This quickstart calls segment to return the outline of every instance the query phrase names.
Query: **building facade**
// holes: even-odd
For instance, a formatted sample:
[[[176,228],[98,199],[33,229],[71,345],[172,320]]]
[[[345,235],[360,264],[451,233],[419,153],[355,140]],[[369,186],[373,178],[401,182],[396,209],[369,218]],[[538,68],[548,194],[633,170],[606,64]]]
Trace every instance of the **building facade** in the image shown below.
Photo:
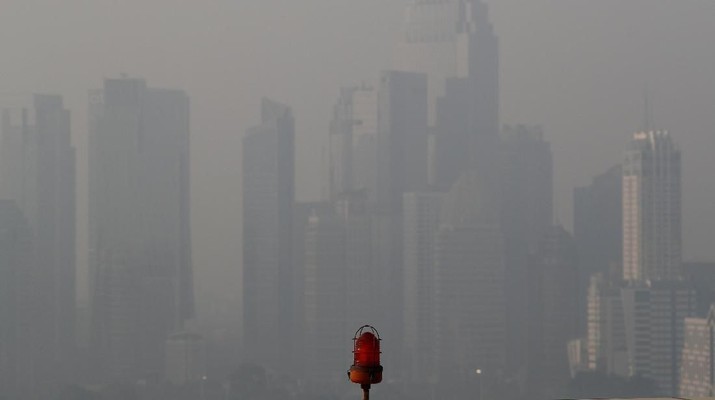
[[[608,276],[615,267],[620,271],[622,260],[623,233],[622,210],[622,171],[620,165],[616,165],[601,175],[594,177],[590,185],[574,189],[573,203],[574,207],[573,219],[574,223],[574,235],[578,252],[579,266],[579,302],[583,310],[587,304],[587,295],[591,276],[598,273]],[[585,333],[587,322],[582,318],[580,325],[581,331]]]
[[[504,282],[503,237],[500,227],[498,213],[492,212],[496,206],[496,198],[489,185],[479,173],[467,173],[460,178],[443,200],[434,250],[435,298],[435,322],[436,332],[433,347],[437,360],[434,364],[438,381],[445,382],[467,379],[478,368],[483,371],[483,382],[486,393],[505,371],[506,333],[506,312]]]
[[[629,376],[642,376],[653,380],[660,395],[673,396],[678,393],[679,376],[681,369],[680,356],[684,341],[684,320],[695,315],[695,294],[691,285],[683,281],[654,281],[643,285],[626,287],[621,290],[623,306],[629,371]]]
[[[35,284],[39,270],[34,261],[34,250],[30,225],[21,210],[13,200],[0,200],[0,316],[3,322],[0,326],[0,395],[9,398],[39,399],[35,360],[36,346],[43,337],[38,328],[41,326],[34,317],[41,311],[34,292]]]
[[[407,377],[408,382],[421,382],[424,378],[424,372],[430,370],[430,366],[434,364],[435,355],[428,351],[434,341],[435,329],[434,319],[435,315],[434,305],[436,293],[434,267],[434,242],[439,225],[439,215],[444,194],[437,192],[424,192],[422,193],[405,193],[404,198],[403,220],[404,244],[403,292],[404,304],[404,357],[409,371]]]
[[[294,324],[293,302],[294,262],[293,244],[294,178],[294,121],[290,107],[264,98],[261,105],[261,124],[248,130],[243,141],[243,263],[244,347],[247,357],[269,367],[278,369],[286,365],[285,354],[292,354],[290,337]]]
[[[2,145],[0,149],[0,197],[14,200],[28,221],[33,239],[34,263],[38,270],[33,283],[35,298],[39,307],[34,317],[41,336],[36,344],[36,386],[47,394],[57,389],[61,383],[74,381],[76,377],[73,366],[77,364],[75,336],[76,256],[75,150],[71,142],[70,112],[64,108],[62,97],[57,95],[34,95],[32,111],[23,110],[20,124],[13,124],[8,112],[4,113],[2,128]]]
[[[663,280],[676,279],[681,276],[682,241],[681,234],[681,153],[668,132],[660,131],[635,133],[627,148],[623,168],[623,267],[624,279],[630,281]]]
[[[715,371],[713,367],[713,356],[714,330],[713,309],[706,318],[686,318],[684,322],[684,340],[681,358],[679,386],[679,396],[684,398],[707,397],[713,397],[713,385],[715,381]]]
[[[91,342],[95,379],[103,382],[162,375],[165,364],[165,343],[170,333],[182,329],[184,322],[194,316],[190,220],[190,195],[189,98],[182,90],[149,88],[143,79],[123,77],[105,80],[103,89],[90,92],[89,181],[89,256],[91,308]]]

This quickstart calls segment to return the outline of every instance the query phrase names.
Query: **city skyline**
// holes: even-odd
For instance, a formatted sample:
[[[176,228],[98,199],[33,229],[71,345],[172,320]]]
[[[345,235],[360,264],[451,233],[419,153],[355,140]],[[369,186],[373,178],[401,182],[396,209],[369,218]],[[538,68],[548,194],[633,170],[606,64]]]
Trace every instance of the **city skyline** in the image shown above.
[[[710,157],[715,93],[707,68],[715,69],[715,57],[702,53],[709,26],[703,19],[715,6],[686,4],[646,8],[644,0],[578,7],[561,0],[531,9],[530,19],[518,15],[513,0],[406,0],[396,3],[291,3],[272,8],[252,0],[240,4],[176,5],[175,14],[162,19],[158,0],[139,18],[112,5],[89,6],[84,13],[55,9],[59,25],[78,17],[56,35],[73,39],[77,58],[57,63],[55,80],[41,74],[37,61],[23,75],[11,46],[8,72],[19,76],[18,83],[0,80],[0,223],[0,260],[0,274],[11,285],[0,285],[0,315],[16,327],[0,330],[0,366],[11,394],[36,400],[67,389],[143,398],[166,396],[190,400],[350,397],[345,372],[353,330],[367,322],[380,328],[386,381],[374,393],[390,398],[456,399],[469,395],[510,400],[642,394],[676,396],[707,389],[692,383],[695,375],[713,372],[698,357],[715,357],[715,348],[701,348],[713,325],[705,319],[715,298],[715,254],[707,241],[715,223],[709,200],[715,193]],[[228,27],[238,13],[261,17],[259,26]],[[116,21],[137,22],[128,45],[108,32],[129,32]],[[84,52],[101,42],[117,51],[98,51],[93,65]],[[68,53],[65,44],[38,57]],[[677,32],[662,28],[690,22]],[[252,32],[252,39],[234,37],[237,32]],[[28,31],[24,44],[39,40]],[[85,58],[86,70],[72,64]]]

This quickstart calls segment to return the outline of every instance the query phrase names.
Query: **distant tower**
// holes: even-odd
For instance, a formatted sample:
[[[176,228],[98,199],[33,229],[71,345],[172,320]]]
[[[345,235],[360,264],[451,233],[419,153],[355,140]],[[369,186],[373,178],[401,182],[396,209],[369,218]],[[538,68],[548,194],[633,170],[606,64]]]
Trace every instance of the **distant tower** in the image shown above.
[[[396,47],[394,67],[398,70],[426,73],[428,80],[430,143],[430,184],[442,191],[447,191],[468,166],[484,170],[493,169],[492,158],[499,132],[499,44],[488,15],[488,6],[480,0],[411,0],[406,9],[402,36]]]
[[[623,168],[623,276],[626,281],[669,280],[680,278],[681,274],[682,243],[681,238],[681,153],[667,132],[637,132],[627,147]]]
[[[582,306],[584,310],[591,276],[597,273],[606,273],[613,269],[621,271],[623,239],[622,232],[623,227],[622,216],[622,185],[623,177],[621,166],[617,165],[610,168],[604,173],[594,177],[590,185],[575,188],[573,196],[573,219],[574,235],[578,253],[579,273],[579,302]],[[581,316],[580,329],[582,333],[586,333],[586,315]],[[621,272],[618,279],[622,278]]]
[[[261,124],[248,130],[243,140],[243,256],[244,342],[247,356],[271,368],[277,368],[288,365],[286,358],[291,352],[290,345],[294,319],[292,311],[294,276],[293,232],[294,204],[294,120],[290,107],[264,98],[261,104]]]
[[[528,372],[531,379],[527,386],[549,398],[556,398],[565,393],[570,376],[567,349],[568,342],[578,337],[578,313],[577,291],[578,273],[576,259],[576,250],[572,236],[562,226],[554,226],[543,235],[535,261],[529,268],[529,277],[533,287],[530,292],[527,317],[533,325],[529,332],[531,344],[528,349],[530,355]]]
[[[165,363],[165,342],[171,333],[182,329],[185,321],[194,316],[189,194],[190,158],[189,98],[182,90],[148,88],[144,79],[124,78],[104,80],[104,89],[90,92],[89,179],[89,245],[92,352],[95,372],[100,380],[139,379],[149,374],[163,374]]]
[[[485,391],[504,370],[506,339],[503,242],[498,213],[493,213],[497,197],[490,189],[491,185],[479,174],[469,171],[459,179],[443,200],[434,251],[435,297],[435,322],[436,332],[434,344],[438,380],[443,381],[459,377],[477,367],[483,370]]]
[[[11,398],[23,398],[30,399],[39,398],[36,389],[38,385],[33,356],[42,337],[42,333],[38,331],[37,311],[41,311],[33,291],[38,271],[33,262],[33,244],[29,223],[13,200],[0,200],[0,318],[3,322],[0,326],[0,396]]]
[[[436,293],[434,263],[434,241],[439,225],[439,215],[444,193],[436,192],[420,192],[404,194],[403,225],[403,253],[404,263],[403,274],[404,355],[406,362],[405,372],[409,383],[424,380],[434,362],[434,355],[432,351],[426,351],[434,341],[436,327],[434,321],[434,306]]]
[[[371,87],[365,85],[353,87],[342,88],[338,99],[333,108],[333,118],[330,125],[329,144],[329,200],[334,201],[341,195],[346,193],[364,190],[370,193],[371,198],[375,197],[376,173],[377,132],[378,116],[377,91]]]
[[[35,276],[33,292],[39,307],[33,318],[38,323],[39,341],[36,347],[37,385],[46,394],[56,391],[60,382],[72,382],[75,378],[72,366],[77,365],[75,357],[75,282],[76,278],[75,267],[75,182],[75,150],[71,142],[70,112],[64,108],[62,97],[58,95],[37,95],[33,95],[33,111],[29,112],[24,110],[19,124],[12,124],[7,113],[3,119],[2,142],[0,149],[0,198],[15,200],[29,224],[33,237],[36,265],[39,273]]]

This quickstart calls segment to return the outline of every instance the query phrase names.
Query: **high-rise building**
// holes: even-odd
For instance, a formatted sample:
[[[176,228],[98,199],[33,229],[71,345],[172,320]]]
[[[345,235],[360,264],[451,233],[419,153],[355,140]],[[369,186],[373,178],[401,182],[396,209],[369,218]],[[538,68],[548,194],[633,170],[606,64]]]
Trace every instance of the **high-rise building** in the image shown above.
[[[394,68],[400,70],[426,73],[429,78],[430,124],[434,123],[436,99],[444,95],[447,78],[469,78],[468,85],[474,113],[472,119],[484,129],[485,134],[498,135],[499,85],[499,61],[498,40],[489,21],[487,5],[480,0],[437,0],[433,1],[411,0],[405,12],[405,21],[401,39],[396,47]]]
[[[36,346],[36,386],[49,393],[57,389],[58,384],[75,380],[72,366],[76,364],[75,353],[75,214],[75,150],[71,143],[70,112],[64,108],[62,98],[57,95],[33,95],[33,113],[23,109],[21,124],[13,125],[7,112],[3,118],[2,141],[0,148],[0,191],[3,199],[14,199],[28,220],[33,237],[35,264],[38,269],[33,291],[39,307],[34,317],[38,323],[38,330],[42,336]]]
[[[708,315],[712,305],[715,304],[715,262],[683,262],[683,269],[684,279],[692,283],[696,294],[697,316],[703,316]]]
[[[486,182],[483,175],[469,171],[461,177],[443,200],[434,250],[435,268],[435,339],[432,347],[437,359],[434,366],[438,381],[463,380],[465,376],[471,376],[476,368],[481,369],[485,392],[489,393],[491,385],[505,370],[505,350],[506,342],[503,241],[498,213],[493,212],[497,205],[497,194],[492,191],[490,182]]]
[[[291,345],[291,333],[294,328],[293,302],[294,266],[293,240],[294,206],[294,121],[291,109],[287,106],[264,98],[261,104],[261,124],[248,130],[243,140],[243,261],[244,349],[247,357],[276,370],[289,365],[286,361],[286,355],[292,354]]]
[[[404,193],[422,191],[427,189],[428,155],[427,96],[427,76],[420,73],[393,71],[385,71],[381,75],[378,91],[378,120],[376,166],[376,182],[375,199],[370,206],[373,250],[372,252],[376,281],[378,285],[378,303],[383,304],[382,313],[375,322],[387,336],[401,337],[402,321],[401,315],[402,303],[402,209]],[[398,355],[386,354],[386,362],[394,361],[389,359]]]
[[[629,376],[628,367],[625,326],[621,293],[621,274],[607,274],[602,272],[591,275],[587,298],[587,327],[586,336],[588,360],[587,365],[589,370],[602,372],[610,375]]]
[[[608,274],[613,268],[621,269],[623,240],[622,229],[622,166],[618,165],[611,168],[606,172],[594,178],[589,186],[574,188],[574,214],[573,221],[575,241],[578,250],[579,278],[579,304],[585,305],[589,285],[589,280],[592,275],[598,273]],[[586,325],[586,320],[582,318],[581,323],[581,331],[585,333]]]
[[[330,199],[335,200],[340,194],[363,190],[370,192],[370,197],[374,199],[376,187],[377,119],[378,108],[377,103],[377,91],[373,88],[366,85],[343,88],[333,110],[333,117],[330,128],[329,145],[329,185]]]
[[[395,51],[395,69],[424,73],[428,75],[429,123],[431,130],[430,171],[430,184],[446,192],[468,166],[476,166],[482,170],[492,169],[493,157],[499,131],[499,45],[489,18],[487,5],[480,0],[439,0],[431,1],[411,0],[406,8],[403,32]]]
[[[32,237],[29,224],[14,200],[0,200],[0,318],[3,322],[0,326],[0,396],[8,398],[34,399],[38,397],[35,370],[35,348],[42,337],[42,333],[37,331],[39,326],[35,318],[39,309],[33,286],[39,272],[35,264]]]
[[[403,347],[406,366],[409,370],[406,374],[406,381],[411,382],[422,382],[434,361],[434,353],[428,350],[434,341],[435,329],[434,317],[435,287],[434,264],[434,241],[439,225],[439,214],[444,193],[435,192],[423,192],[421,193],[406,193],[404,197],[403,214],[404,250],[403,254],[404,264],[403,274],[404,322]]]
[[[684,322],[684,340],[682,352],[680,356],[680,371],[678,396],[682,398],[712,397],[714,393],[715,375],[715,368],[713,368],[715,335],[715,310],[711,308],[707,318],[686,318]]]
[[[627,147],[623,168],[623,267],[624,279],[630,281],[640,281],[664,279],[678,279],[681,275],[682,240],[681,235],[681,154],[668,132],[637,132]]]
[[[570,376],[568,353],[568,343],[578,337],[577,268],[576,250],[572,236],[562,226],[553,226],[544,233],[534,258],[534,262],[529,272],[533,287],[530,291],[530,300],[527,306],[530,338],[528,365],[529,380],[528,387],[532,393],[537,392],[546,398],[555,398],[564,396]]]
[[[202,336],[194,333],[186,332],[178,332],[170,335],[166,342],[166,360],[165,377],[167,381],[175,385],[184,385],[188,383],[196,383],[206,379],[206,350],[204,340]]]
[[[674,396],[678,393],[679,374],[681,369],[680,357],[684,338],[684,322],[686,318],[694,316],[695,306],[695,294],[691,285],[683,281],[653,281],[638,285],[632,285],[622,289],[622,294],[629,372],[630,376],[642,376],[653,380],[659,395]]]
[[[422,191],[427,188],[428,159],[427,89],[427,75],[419,73],[395,71],[386,71],[381,74],[378,96],[377,171],[376,203],[379,210],[386,213],[400,212],[402,205],[402,197],[404,193]]]
[[[346,281],[345,289],[347,300],[345,314],[346,322],[351,334],[359,327],[367,323],[379,323],[378,319],[384,306],[380,301],[381,297],[380,292],[378,268],[375,253],[379,246],[373,227],[377,226],[376,217],[374,216],[366,190],[341,195],[335,204],[336,211],[345,228],[344,238]]]
[[[531,300],[529,296],[539,278],[530,279],[530,267],[540,248],[545,235],[550,232],[553,216],[553,163],[550,143],[543,138],[543,128],[537,126],[516,125],[503,127],[498,154],[501,223],[505,241],[505,290],[508,294],[507,299],[507,314],[508,366],[510,371],[525,375],[534,370],[529,366],[527,359],[532,338],[528,328],[529,321],[533,317],[529,311]]]
[[[304,301],[305,309],[304,320],[305,348],[305,367],[309,372],[308,377],[315,382],[320,382],[323,386],[343,382],[345,362],[344,349],[352,327],[346,325],[347,301],[359,301],[360,297],[348,299],[346,292],[347,281],[345,259],[345,226],[332,209],[321,212],[314,210],[306,226],[305,239]]]
[[[96,378],[101,380],[136,379],[148,375],[163,375],[165,343],[170,333],[182,329],[185,320],[192,318],[194,314],[189,209],[189,99],[183,91],[149,88],[143,79],[123,78],[105,80],[103,89],[90,92],[89,179],[89,243],[92,349]]]

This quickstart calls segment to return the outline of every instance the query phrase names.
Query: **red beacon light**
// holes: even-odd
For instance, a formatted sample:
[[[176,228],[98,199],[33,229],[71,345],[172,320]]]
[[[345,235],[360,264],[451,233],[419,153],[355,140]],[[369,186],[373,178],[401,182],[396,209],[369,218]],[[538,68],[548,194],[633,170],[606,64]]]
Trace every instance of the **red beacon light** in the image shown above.
[[[369,399],[369,390],[371,385],[382,382],[382,376],[383,368],[380,364],[380,343],[381,339],[376,329],[369,325],[364,325],[356,331],[353,339],[354,345],[353,355],[354,359],[353,363],[348,372],[348,377],[353,383],[360,384],[364,394],[363,399]]]

